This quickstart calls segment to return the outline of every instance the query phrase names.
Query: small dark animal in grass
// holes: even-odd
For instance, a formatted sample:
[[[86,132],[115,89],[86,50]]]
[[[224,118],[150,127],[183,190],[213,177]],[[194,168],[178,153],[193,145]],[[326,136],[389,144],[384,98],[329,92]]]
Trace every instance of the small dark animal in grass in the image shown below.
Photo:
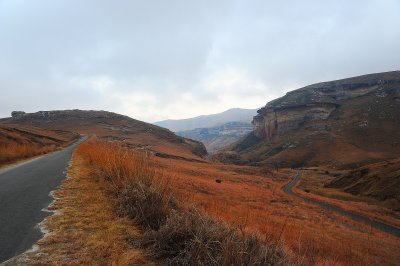
[[[215,183],[222,183],[222,180],[218,179],[214,180],[217,182]]]

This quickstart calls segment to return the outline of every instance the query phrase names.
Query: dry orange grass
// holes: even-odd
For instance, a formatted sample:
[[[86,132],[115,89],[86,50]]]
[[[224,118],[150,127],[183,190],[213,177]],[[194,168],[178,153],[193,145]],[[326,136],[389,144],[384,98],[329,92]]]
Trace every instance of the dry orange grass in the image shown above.
[[[36,252],[29,254],[26,264],[35,265],[154,265],[145,258],[143,252],[132,246],[131,242],[139,236],[141,232],[130,219],[116,216],[115,211],[116,201],[108,195],[109,187],[109,181],[93,178],[94,169],[87,164],[86,158],[79,152],[80,147],[73,155],[73,163],[68,172],[71,177],[64,182],[60,190],[54,192],[57,199],[51,209],[57,211],[56,215],[50,216],[43,224],[51,233],[38,242],[40,249]]]
[[[211,163],[200,163],[160,158],[151,156],[136,160],[133,152],[116,144],[96,143],[100,145],[83,143],[74,155],[74,165],[81,165],[72,173],[81,178],[68,180],[63,191],[67,194],[76,189],[74,197],[65,197],[64,206],[73,206],[78,202],[77,209],[64,208],[68,217],[57,220],[59,216],[54,216],[53,230],[60,228],[62,234],[46,240],[48,247],[55,245],[55,253],[64,250],[64,254],[60,254],[58,258],[80,254],[86,264],[90,264],[93,256],[110,262],[122,257],[128,257],[128,260],[143,259],[139,252],[120,239],[135,239],[138,235],[133,223],[125,218],[116,218],[115,211],[120,199],[104,192],[122,187],[130,173],[137,175],[154,176],[154,172],[164,172],[171,176],[169,180],[171,188],[179,201],[191,202],[202,212],[218,220],[225,221],[234,228],[239,228],[245,232],[260,232],[267,241],[285,245],[285,254],[295,259],[294,263],[306,265],[396,265],[400,259],[400,244],[399,239],[377,231],[289,196],[280,189],[282,185],[294,176],[294,172],[288,169],[277,172],[262,168],[224,165]],[[113,228],[115,221],[120,221],[122,225],[105,233],[99,233],[97,237],[88,237],[101,228]],[[93,201],[92,211],[82,209],[86,215],[76,212]],[[67,243],[73,243],[71,253],[65,254],[68,249]],[[77,228],[87,228],[75,236]],[[106,210],[108,219],[104,218],[102,208]],[[88,222],[94,217],[94,223]],[[109,243],[118,243],[115,247]]]
[[[0,165],[14,162],[23,159],[25,159],[50,152],[50,151],[54,151],[56,147],[55,146],[51,147],[46,147],[48,146],[42,147],[31,144],[26,144],[8,143],[10,144],[5,144],[1,145],[0,143]]]
[[[293,253],[299,261],[306,264],[333,265],[396,265],[400,260],[400,239],[380,232],[336,214],[329,212],[290,196],[284,193],[281,188],[285,182],[294,177],[295,172],[289,169],[271,172],[256,167],[228,166],[211,163],[197,163],[164,159],[158,159],[160,166],[167,172],[173,175],[171,182],[177,192],[182,198],[186,198],[195,203],[205,212],[229,222],[233,225],[241,225],[251,230],[258,231],[264,234],[269,238],[284,242],[289,252]],[[222,183],[217,183],[215,179],[221,179]]]
[[[109,183],[108,192],[117,200],[116,213],[122,216],[127,216],[134,219],[145,228],[158,229],[161,223],[165,220],[170,208],[171,193],[168,184],[168,180],[161,171],[158,171],[153,162],[149,157],[147,153],[134,151],[123,146],[117,143],[110,143],[93,139],[81,145],[77,151],[80,155],[84,157],[88,165],[93,171],[92,176],[100,179],[104,179]]]
[[[74,133],[59,131],[55,131],[45,130],[33,127],[16,125],[0,124],[0,165],[9,164],[21,160],[40,155],[56,150],[61,147],[68,145],[72,142],[77,139],[78,135]]]
[[[287,256],[276,241],[264,241],[256,234],[248,234],[244,227],[228,227],[223,223],[219,223],[220,219],[213,220],[197,212],[187,201],[174,199],[170,191],[170,187],[159,166],[155,164],[154,158],[142,153],[130,150],[117,143],[109,143],[93,139],[79,146],[77,151],[87,163],[92,172],[91,176],[96,177],[101,180],[107,180],[110,187],[106,188],[117,202],[115,209],[116,214],[131,218],[146,231],[141,244],[152,252],[154,258],[160,259],[168,265],[186,265],[196,262],[200,265],[261,265],[269,264],[280,265],[289,263]],[[240,232],[235,228],[241,228]]]
[[[299,264],[348,265],[370,265],[376,264],[395,265],[400,258],[399,239],[389,236],[335,214],[330,213],[315,206],[309,205],[283,193],[281,187],[288,179],[293,177],[295,173],[290,170],[280,170],[280,172],[272,172],[268,169],[238,166],[227,166],[218,164],[189,162],[181,160],[175,160],[150,157],[148,159],[155,160],[160,171],[166,172],[171,175],[170,182],[179,200],[194,203],[199,209],[217,219],[221,219],[229,223],[235,228],[243,228],[247,231],[260,232],[264,235],[266,239],[285,244],[287,252],[297,258]],[[92,146],[92,153],[97,154],[93,160],[97,161],[96,165],[103,165],[97,169],[107,168],[101,171],[107,176],[111,176],[111,169],[115,169],[117,176],[121,176],[130,171],[125,169],[130,164],[130,160],[125,160],[125,156],[104,156],[102,150],[106,151],[108,147],[114,145],[116,150],[123,149],[122,154],[130,152],[114,144],[104,144],[104,148]],[[115,163],[120,157],[123,164],[119,169],[115,168]],[[217,184],[216,179],[222,180]],[[108,157],[113,159],[104,159]]]

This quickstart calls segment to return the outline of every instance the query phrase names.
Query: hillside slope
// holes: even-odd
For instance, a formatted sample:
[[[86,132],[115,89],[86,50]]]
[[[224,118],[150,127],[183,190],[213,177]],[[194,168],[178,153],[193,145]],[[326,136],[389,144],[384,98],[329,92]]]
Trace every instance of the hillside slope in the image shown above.
[[[133,148],[146,150],[157,154],[178,156],[191,159],[200,159],[198,158],[207,154],[203,144],[196,141],[186,139],[176,135],[168,130],[157,126],[133,119],[129,117],[110,112],[102,111],[64,110],[62,111],[40,111],[35,113],[21,114],[17,114],[10,118],[0,119],[0,123],[11,123],[25,125],[30,125],[46,129],[54,129],[78,132],[82,134],[94,134],[102,138],[109,140],[123,141],[128,146]]]
[[[289,166],[319,165],[324,164],[332,166],[347,167],[352,168],[362,164],[393,158],[400,157],[400,71],[373,74],[311,85],[288,93],[284,96],[268,103],[258,113],[253,119],[254,131],[231,148],[240,155],[242,163],[259,164],[269,164]]]
[[[221,113],[209,115],[204,115],[192,118],[176,120],[166,120],[154,123],[159,126],[167,128],[175,132],[182,131],[191,130],[199,128],[208,128],[218,126],[228,122],[244,122],[248,123],[251,122],[252,118],[256,113],[256,109],[248,109],[235,108],[227,110]]]
[[[17,125],[13,124],[0,124],[0,165],[11,163],[38,155],[53,151],[68,145],[79,138],[79,134],[58,130],[46,130],[30,126]]]
[[[380,201],[388,201],[392,206],[396,206],[396,210],[400,212],[400,159],[395,159],[367,165],[360,168],[354,169],[334,179],[324,186],[330,188],[338,188],[346,192],[359,196],[370,197]]]

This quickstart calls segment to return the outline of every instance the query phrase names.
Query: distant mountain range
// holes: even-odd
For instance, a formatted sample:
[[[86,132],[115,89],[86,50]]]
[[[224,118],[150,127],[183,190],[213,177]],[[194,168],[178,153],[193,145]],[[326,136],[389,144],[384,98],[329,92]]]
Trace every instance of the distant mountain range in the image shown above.
[[[241,122],[230,122],[217,126],[206,128],[199,128],[191,130],[181,131],[176,132],[176,134],[183,137],[200,141],[206,146],[208,152],[212,154],[218,151],[227,147],[241,138],[252,131],[253,127],[251,123]]]
[[[256,114],[256,109],[247,109],[233,108],[218,114],[204,115],[188,119],[174,120],[167,120],[154,123],[159,126],[167,128],[174,132],[178,135],[187,138],[199,141],[203,143],[209,153],[214,153],[228,146],[237,141],[245,135],[252,131],[253,126],[252,126],[251,121]]]
[[[256,114],[257,109],[248,109],[235,108],[227,110],[221,113],[209,115],[204,115],[186,119],[172,120],[168,120],[160,121],[153,124],[166,128],[167,128],[174,132],[182,131],[191,130],[199,128],[208,128],[218,126],[230,122],[243,122],[250,123]]]

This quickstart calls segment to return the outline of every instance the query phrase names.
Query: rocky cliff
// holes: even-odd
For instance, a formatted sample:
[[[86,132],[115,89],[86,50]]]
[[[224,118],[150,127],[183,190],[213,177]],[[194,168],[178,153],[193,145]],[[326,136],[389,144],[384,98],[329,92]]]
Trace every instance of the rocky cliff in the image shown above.
[[[321,163],[331,163],[339,165],[363,162],[383,158],[397,156],[400,142],[400,99],[400,71],[373,74],[311,85],[288,93],[284,96],[266,104],[253,119],[254,131],[247,138],[236,144],[233,150],[242,155],[244,162],[255,163],[276,163],[290,165],[305,165]]]
[[[333,111],[340,107],[344,101],[361,97],[374,92],[377,97],[383,97],[390,96],[399,98],[399,90],[387,90],[388,85],[400,84],[400,76],[399,72],[393,72],[392,75],[387,75],[387,79],[379,74],[370,75],[357,78],[353,78],[317,84],[305,87],[288,93],[283,97],[270,102],[264,107],[258,110],[258,115],[254,117],[253,122],[255,135],[260,138],[268,140],[272,140],[273,138],[294,130],[299,129],[304,123],[316,120],[325,120],[331,115]]]

